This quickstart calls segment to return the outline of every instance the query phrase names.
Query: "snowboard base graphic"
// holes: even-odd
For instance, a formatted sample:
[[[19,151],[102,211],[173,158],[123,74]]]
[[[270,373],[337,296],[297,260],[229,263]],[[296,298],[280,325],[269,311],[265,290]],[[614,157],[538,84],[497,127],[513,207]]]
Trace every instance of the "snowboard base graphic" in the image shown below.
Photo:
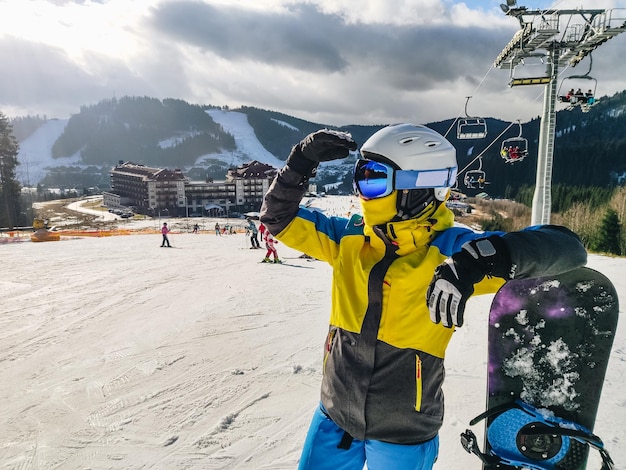
[[[602,454],[605,469],[612,468],[612,464],[600,438],[592,434],[604,379],[617,323],[619,307],[617,294],[610,280],[600,273],[588,268],[579,268],[557,276],[509,281],[495,295],[489,314],[487,411],[475,418],[470,425],[486,418],[485,449],[482,453],[470,429],[461,435],[463,447],[481,457],[484,469],[528,469],[585,470],[589,449],[594,448]]]

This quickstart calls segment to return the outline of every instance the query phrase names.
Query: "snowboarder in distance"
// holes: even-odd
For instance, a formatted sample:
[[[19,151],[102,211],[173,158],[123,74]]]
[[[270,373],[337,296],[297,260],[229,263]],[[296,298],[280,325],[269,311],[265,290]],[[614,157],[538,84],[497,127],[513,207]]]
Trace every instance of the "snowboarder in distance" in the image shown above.
[[[280,258],[279,260],[276,246],[275,246],[278,242],[274,238],[271,233],[267,230],[265,230],[265,242],[267,250],[266,257],[261,261],[264,263],[281,263]],[[273,256],[273,260],[269,259],[271,254]]]
[[[220,226],[218,222],[216,222],[215,227],[215,234],[221,236],[221,230]]]
[[[162,242],[161,247],[171,247],[168,237],[168,234],[170,231],[168,227],[166,222],[164,222],[161,229],[162,237]]]
[[[260,249],[260,244],[258,238],[258,230],[256,226],[256,225],[252,219],[248,218],[248,224],[247,229],[249,233],[251,245],[250,249]]]
[[[517,232],[475,232],[469,228],[454,225],[454,214],[445,204],[455,183],[457,170],[456,150],[444,137],[426,126],[403,124],[381,128],[362,145],[352,178],[363,214],[334,218],[299,205],[320,162],[344,159],[358,147],[349,134],[325,129],[312,133],[296,144],[265,195],[260,219],[283,244],[330,264],[333,270],[330,324],[324,347],[321,404],[315,409],[299,463],[299,470],[361,470],[366,462],[371,469],[431,470],[439,452],[438,432],[443,422],[444,405],[443,391],[445,351],[456,326],[463,325],[466,300],[474,294],[495,293],[508,279],[534,277],[569,271],[586,263],[586,252],[578,236],[564,227],[549,225],[531,227]]]

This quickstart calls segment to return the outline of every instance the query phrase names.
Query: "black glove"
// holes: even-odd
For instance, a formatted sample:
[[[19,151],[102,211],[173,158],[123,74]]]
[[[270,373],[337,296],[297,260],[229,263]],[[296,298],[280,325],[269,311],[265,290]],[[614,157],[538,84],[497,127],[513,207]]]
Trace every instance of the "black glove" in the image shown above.
[[[350,150],[355,151],[357,146],[349,133],[325,129],[317,131],[306,136],[303,140],[293,147],[286,163],[290,168],[299,173],[306,176],[314,176],[318,164],[322,162],[345,158],[349,155]]]
[[[467,301],[474,291],[474,284],[480,281],[487,275],[492,275],[509,279],[512,265],[506,242],[499,236],[493,235],[489,237],[471,241],[464,244],[461,251],[453,255],[436,268],[433,278],[427,291],[427,301],[431,319],[435,323],[442,323],[444,327],[462,326],[465,307]]]

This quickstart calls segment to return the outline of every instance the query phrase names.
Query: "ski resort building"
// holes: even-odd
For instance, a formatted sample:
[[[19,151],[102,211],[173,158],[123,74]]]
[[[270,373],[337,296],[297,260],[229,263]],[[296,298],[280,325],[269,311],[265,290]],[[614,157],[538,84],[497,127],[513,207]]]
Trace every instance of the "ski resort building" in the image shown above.
[[[165,169],[153,168],[129,162],[120,162],[111,171],[111,191],[103,195],[104,205],[110,208],[131,207],[137,212],[153,216],[226,215],[233,213],[259,210],[264,196],[277,173],[277,169],[264,163],[254,161],[228,170],[225,181],[190,181],[185,177],[180,169]]]

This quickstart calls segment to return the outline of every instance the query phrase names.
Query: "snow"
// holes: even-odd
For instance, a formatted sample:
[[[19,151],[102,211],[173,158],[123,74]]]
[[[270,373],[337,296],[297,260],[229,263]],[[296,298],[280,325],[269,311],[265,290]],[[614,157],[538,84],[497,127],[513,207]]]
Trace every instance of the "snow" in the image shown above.
[[[288,123],[284,121],[272,118],[271,120],[283,126],[295,131],[298,131],[299,129],[291,124]]]
[[[62,238],[60,242],[0,244],[3,264],[0,292],[3,307],[0,322],[0,461],[5,468],[180,469],[295,469],[311,415],[318,402],[323,351],[330,306],[331,267],[321,262],[298,259],[299,254],[279,243],[278,252],[290,265],[259,264],[265,250],[251,250],[243,233],[218,237],[212,231],[215,219],[159,219],[140,223],[154,229],[151,233],[97,238]],[[458,436],[485,407],[487,314],[492,295],[470,299],[465,324],[454,334],[446,359],[446,415],[441,434],[440,457],[435,469],[481,469],[480,461],[462,449]],[[619,324],[605,383],[595,431],[603,439],[618,468],[625,468],[626,456],[626,324]],[[625,259],[590,255],[588,265],[611,278],[622,297],[626,294]],[[341,216],[354,210],[355,198],[328,197],[311,199],[310,206]],[[161,235],[156,232],[163,220],[174,228],[170,238],[175,248],[160,248]],[[597,452],[592,451],[589,469],[601,468]],[[198,221],[204,230],[193,235],[189,226]],[[483,429],[477,425],[472,428],[479,437]],[[125,228],[141,222],[124,221]]]
[[[236,165],[254,160],[280,168],[284,165],[284,161],[281,161],[263,147],[258,140],[252,127],[248,122],[246,114],[232,111],[227,111],[216,109],[206,111],[216,123],[220,124],[225,131],[231,133],[234,137],[238,149],[231,155],[232,161],[224,160],[232,165]],[[233,159],[237,157],[237,162]],[[211,157],[216,158],[213,154]]]
[[[170,148],[174,147],[180,144],[187,138],[193,137],[199,134],[198,130],[189,132],[182,133],[178,135],[170,137],[159,142],[158,146],[163,149]]]
[[[48,167],[76,165],[81,163],[80,152],[72,156],[54,159],[51,152],[53,143],[61,136],[69,119],[54,119],[46,122],[24,141],[19,143],[18,161],[20,162],[17,173],[17,179],[24,185],[35,185],[46,176]]]
[[[72,210],[86,214],[98,216],[97,221],[107,221],[118,220],[121,218],[119,216],[110,212],[82,207],[86,201],[101,200],[103,196],[89,196],[81,200],[68,204],[67,207]],[[34,202],[33,207],[36,208],[38,203],[35,203]],[[39,203],[40,204],[46,204],[44,203]]]

